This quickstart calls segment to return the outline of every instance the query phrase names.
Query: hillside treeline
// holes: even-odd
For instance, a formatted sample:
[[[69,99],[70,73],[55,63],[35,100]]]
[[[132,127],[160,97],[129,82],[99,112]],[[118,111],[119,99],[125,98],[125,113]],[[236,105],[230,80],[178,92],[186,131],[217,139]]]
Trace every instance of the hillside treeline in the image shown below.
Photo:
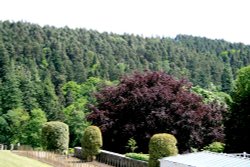
[[[121,76],[136,71],[142,71],[146,69],[155,71],[158,70],[164,71],[178,78],[185,77],[194,84],[207,89],[211,88],[229,93],[232,89],[233,83],[239,68],[250,64],[250,47],[241,43],[231,43],[221,40],[212,40],[205,38],[195,37],[183,35],[178,35],[175,39],[162,37],[152,37],[152,38],[126,34],[122,35],[110,33],[100,33],[94,30],[62,28],[47,26],[42,27],[38,25],[28,23],[4,21],[0,23],[0,133],[0,142],[7,143],[19,141],[19,139],[27,137],[22,136],[21,130],[16,135],[16,129],[29,120],[38,119],[38,123],[41,117],[44,123],[46,120],[61,120],[65,122],[72,121],[77,124],[83,117],[82,113],[71,114],[73,111],[82,107],[89,101],[95,101],[90,98],[90,94],[85,91],[81,88],[86,88],[85,82],[88,81],[87,87],[95,92],[96,88],[92,89],[91,84],[97,85],[106,80],[115,81]],[[66,120],[73,118],[66,116],[72,114],[76,120]],[[86,100],[81,102],[77,101],[83,96]],[[17,125],[13,119],[21,119]],[[72,90],[78,90],[72,95]],[[33,125],[38,125],[35,121]],[[75,103],[74,107],[70,106]],[[40,114],[39,118],[35,117]],[[71,91],[67,91],[69,87]]]

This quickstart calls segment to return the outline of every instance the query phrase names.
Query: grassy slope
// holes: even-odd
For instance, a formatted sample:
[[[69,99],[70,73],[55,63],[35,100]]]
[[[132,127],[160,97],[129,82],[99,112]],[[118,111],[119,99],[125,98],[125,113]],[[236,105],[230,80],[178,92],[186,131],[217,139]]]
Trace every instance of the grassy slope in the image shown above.
[[[12,153],[9,151],[0,151],[0,167],[51,167],[51,166],[35,160],[28,158],[20,156],[17,155]]]

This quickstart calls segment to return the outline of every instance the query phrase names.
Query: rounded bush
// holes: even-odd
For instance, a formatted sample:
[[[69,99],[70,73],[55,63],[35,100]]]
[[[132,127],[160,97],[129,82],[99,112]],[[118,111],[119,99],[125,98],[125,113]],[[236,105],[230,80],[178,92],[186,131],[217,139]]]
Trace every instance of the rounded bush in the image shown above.
[[[59,153],[63,153],[67,152],[69,143],[69,130],[68,125],[62,122],[56,121],[52,121],[44,124],[42,130],[42,142],[43,148],[50,151],[54,151]]]
[[[94,160],[96,155],[100,153],[100,149],[102,146],[102,134],[100,128],[96,126],[90,126],[85,129],[84,134],[82,140],[82,150],[83,158],[88,161],[90,161]]]
[[[173,135],[165,133],[160,133],[162,134],[156,134],[151,137],[149,144],[149,167],[159,167],[159,159],[165,157],[176,155],[178,154],[178,150],[176,146],[177,142],[176,138]]]
[[[222,152],[224,151],[225,145],[224,143],[218,142],[214,142],[210,144],[209,145],[204,147],[203,149],[208,151],[221,153]]]

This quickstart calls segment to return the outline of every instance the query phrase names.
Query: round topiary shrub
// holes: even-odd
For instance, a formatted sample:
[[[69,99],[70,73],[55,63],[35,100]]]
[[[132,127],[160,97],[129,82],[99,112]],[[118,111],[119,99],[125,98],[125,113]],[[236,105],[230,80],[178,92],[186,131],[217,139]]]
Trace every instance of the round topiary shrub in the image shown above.
[[[99,127],[95,126],[90,126],[85,129],[84,134],[82,140],[82,151],[83,157],[86,161],[90,161],[94,160],[96,155],[100,153],[100,149],[102,146],[102,135],[100,130]]]
[[[162,134],[156,134],[151,137],[149,144],[149,167],[159,167],[159,159],[165,157],[176,155],[178,154],[178,150],[176,146],[177,142],[176,138],[173,135],[165,133],[160,133]]]
[[[54,151],[59,153],[63,153],[67,152],[69,143],[69,130],[68,125],[62,122],[56,121],[52,121],[44,124],[42,130],[42,142],[43,148],[50,151]]]

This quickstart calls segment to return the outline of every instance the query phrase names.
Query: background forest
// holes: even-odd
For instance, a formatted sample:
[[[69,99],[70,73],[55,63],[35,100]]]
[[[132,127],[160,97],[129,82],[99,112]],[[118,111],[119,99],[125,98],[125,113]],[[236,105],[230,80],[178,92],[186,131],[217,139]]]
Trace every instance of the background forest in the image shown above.
[[[89,111],[87,104],[95,104],[96,100],[90,95],[99,89],[103,85],[109,85],[116,84],[122,75],[131,73],[134,71],[142,71],[147,69],[155,71],[161,70],[178,78],[185,77],[195,85],[211,91],[221,91],[226,93],[230,93],[233,87],[233,82],[236,78],[237,71],[241,68],[250,64],[250,46],[239,43],[231,43],[221,40],[212,40],[205,38],[196,37],[184,35],[178,35],[175,39],[162,37],[154,37],[150,38],[126,34],[120,35],[110,33],[100,33],[96,31],[83,29],[56,28],[47,26],[43,27],[33,24],[21,22],[12,23],[8,21],[0,22],[0,139],[0,143],[16,143],[29,144],[35,147],[40,147],[40,131],[43,123],[53,120],[59,120],[68,124],[70,128],[71,141],[70,142],[71,146],[78,145],[84,128],[91,124],[85,120],[85,116]]]

